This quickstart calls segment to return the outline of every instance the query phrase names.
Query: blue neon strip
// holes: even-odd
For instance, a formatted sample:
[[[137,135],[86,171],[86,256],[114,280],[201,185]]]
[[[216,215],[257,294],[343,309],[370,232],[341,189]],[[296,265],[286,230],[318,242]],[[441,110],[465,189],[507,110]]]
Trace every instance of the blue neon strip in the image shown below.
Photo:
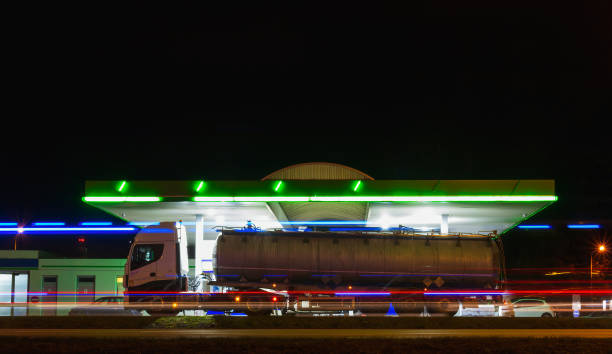
[[[214,260],[210,259],[203,259],[200,261],[211,262]]]
[[[248,316],[244,313],[231,313],[230,316],[238,316],[245,317]]]
[[[78,225],[85,226],[112,226],[112,222],[82,222]]]
[[[141,226],[147,226],[160,225],[160,223],[159,222],[149,221],[146,221],[142,222],[132,222],[128,223],[128,225]]]
[[[65,226],[65,223],[63,222],[37,222],[33,223],[33,226]]]
[[[518,228],[525,229],[549,229],[552,227],[549,225],[519,225]]]
[[[324,277],[329,276],[327,277],[337,276],[334,274],[314,274],[311,276],[318,277]]]
[[[16,226],[19,225],[15,222],[0,222],[0,226]]]
[[[225,312],[219,311],[206,311],[206,314],[209,315],[225,315]]]
[[[95,232],[114,232],[118,233],[125,232],[132,232],[136,230],[135,228],[131,227],[53,227],[49,228],[43,227],[26,227],[24,228],[0,228],[0,233],[5,232],[16,233],[14,232],[29,233],[72,233]]]
[[[280,222],[280,224],[299,225],[363,225],[367,224],[367,221],[288,221],[286,222]]]
[[[336,296],[388,296],[391,294],[389,293],[368,293],[364,292],[362,293],[356,292],[352,293],[348,292],[346,293],[335,293]]]
[[[599,229],[600,227],[600,225],[594,224],[570,224],[566,226],[571,229]]]
[[[140,230],[139,233],[173,233],[174,231],[174,230],[163,228],[153,228],[149,229],[145,228]]]
[[[264,277],[285,277],[288,275],[264,275]]]

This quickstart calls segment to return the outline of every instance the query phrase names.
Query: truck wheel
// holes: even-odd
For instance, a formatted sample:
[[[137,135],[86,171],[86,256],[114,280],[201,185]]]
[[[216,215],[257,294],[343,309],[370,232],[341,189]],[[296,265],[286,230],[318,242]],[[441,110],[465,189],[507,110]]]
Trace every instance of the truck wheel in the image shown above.
[[[169,309],[164,306],[164,301],[160,299],[158,299],[151,302],[153,306],[149,309],[147,309],[147,312],[152,316],[175,316],[181,311],[179,310]]]
[[[431,302],[427,304],[427,308],[428,312],[442,314],[450,317],[454,315],[458,310],[459,306],[456,300],[444,298],[435,302]]]
[[[552,315],[549,313],[545,313],[540,316],[543,318],[552,318]]]
[[[256,316],[269,315],[271,311],[271,308],[268,303],[261,299],[255,298],[247,298],[246,302],[246,306],[245,313],[250,316]]]

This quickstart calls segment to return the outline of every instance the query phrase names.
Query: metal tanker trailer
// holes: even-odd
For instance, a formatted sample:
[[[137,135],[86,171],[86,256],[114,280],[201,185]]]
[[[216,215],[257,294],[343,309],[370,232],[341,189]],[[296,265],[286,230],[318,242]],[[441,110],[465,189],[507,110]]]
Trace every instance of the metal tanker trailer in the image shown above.
[[[482,235],[446,236],[337,233],[327,232],[253,232],[225,231],[218,237],[213,259],[213,269],[219,284],[276,284],[277,289],[329,288],[334,289],[347,286],[378,289],[435,288],[496,288],[503,276],[499,244],[491,237]]]
[[[260,310],[268,310],[274,306],[249,294],[254,290],[263,289],[286,298],[287,307],[296,311],[357,310],[364,312],[384,312],[393,302],[398,312],[431,312],[454,314],[461,303],[469,306],[486,299],[499,301],[481,291],[500,290],[504,279],[503,252],[500,240],[493,235],[385,234],[329,232],[252,232],[248,230],[225,230],[218,238],[213,255],[213,268],[216,279],[212,284],[247,292],[241,300],[247,303],[247,312],[253,314]],[[461,290],[476,292],[477,296],[466,296]]]

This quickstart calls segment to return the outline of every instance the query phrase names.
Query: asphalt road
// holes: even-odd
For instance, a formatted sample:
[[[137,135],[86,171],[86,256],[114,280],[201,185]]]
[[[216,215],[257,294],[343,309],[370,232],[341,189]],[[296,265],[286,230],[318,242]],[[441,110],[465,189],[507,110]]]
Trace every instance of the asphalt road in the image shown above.
[[[1,329],[0,336],[41,337],[104,337],[123,338],[128,337],[181,338],[263,338],[267,337],[284,338],[422,338],[445,337],[494,337],[533,338],[556,337],[593,338],[612,338],[612,329]]]

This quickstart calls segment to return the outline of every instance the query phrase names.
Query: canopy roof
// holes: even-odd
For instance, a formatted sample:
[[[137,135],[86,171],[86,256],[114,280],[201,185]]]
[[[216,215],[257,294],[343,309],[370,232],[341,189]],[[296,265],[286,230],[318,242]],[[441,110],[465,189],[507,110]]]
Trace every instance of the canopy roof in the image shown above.
[[[474,233],[488,231],[505,232],[557,200],[553,180],[372,180],[365,177],[354,180],[299,180],[209,181],[87,181],[83,201],[130,222],[194,221],[197,215],[203,215],[207,225],[237,227],[244,226],[248,219],[261,228],[295,227],[315,223],[333,225],[355,225],[363,227],[396,227],[400,225],[414,228],[435,229],[440,227],[441,215],[448,214],[449,232]]]

